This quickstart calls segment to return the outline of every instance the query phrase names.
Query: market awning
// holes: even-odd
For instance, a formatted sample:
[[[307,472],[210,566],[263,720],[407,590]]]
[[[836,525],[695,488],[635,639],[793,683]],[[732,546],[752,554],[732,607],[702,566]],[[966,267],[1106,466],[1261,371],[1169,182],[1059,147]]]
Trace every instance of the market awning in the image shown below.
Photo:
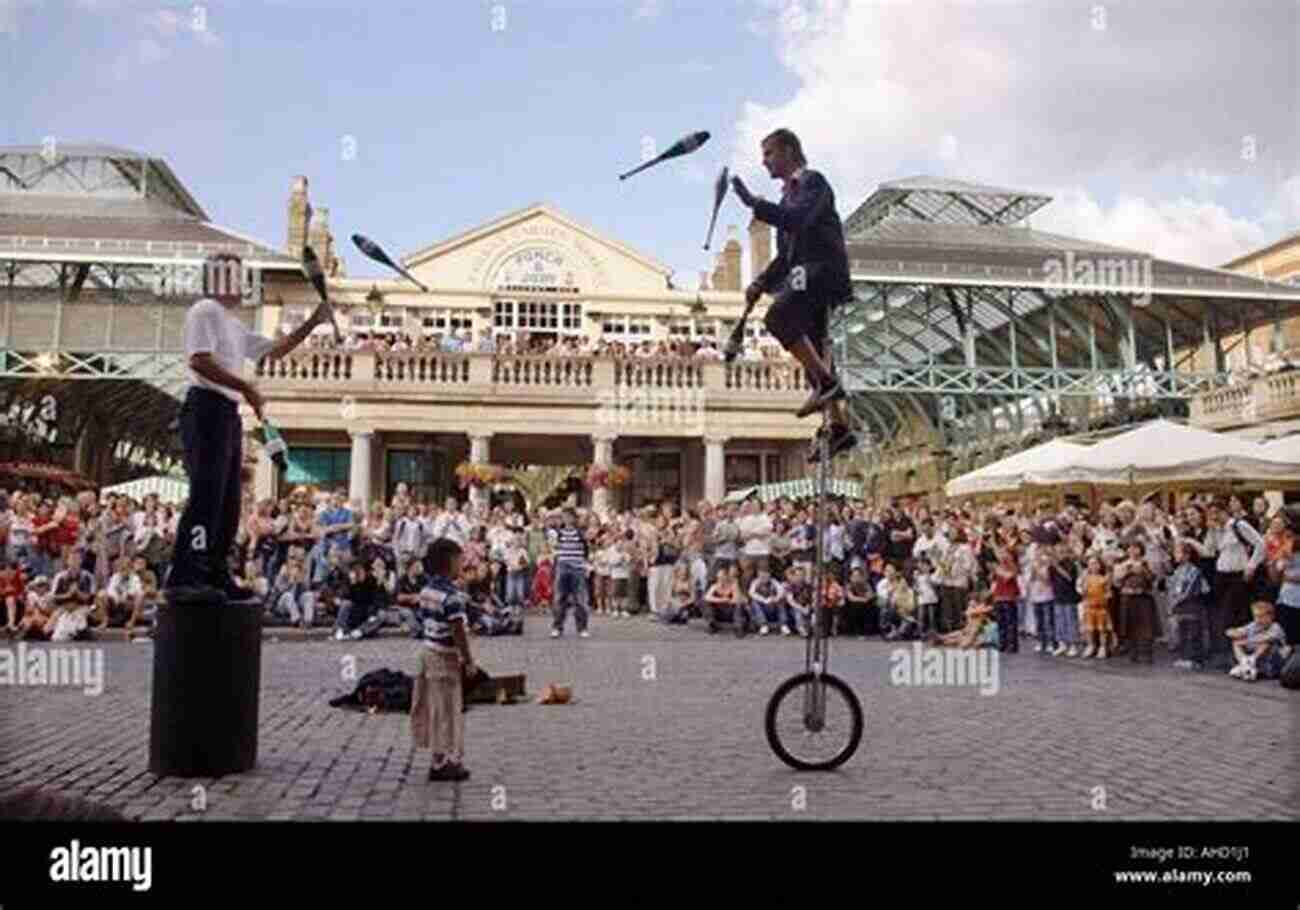
[[[157,475],[127,482],[104,488],[100,493],[124,496],[139,500],[150,494],[157,494],[159,501],[167,503],[177,503],[187,500],[189,496],[189,482],[184,479],[161,475]]]
[[[742,490],[734,491],[724,498],[724,502],[735,502],[742,501],[756,495],[765,503],[782,498],[812,498],[815,494],[816,481],[812,478],[804,478],[798,480],[752,487]],[[862,498],[862,486],[860,482],[839,478],[831,478],[828,482],[827,493],[832,496],[856,499]]]
[[[0,463],[0,475],[45,481],[80,490],[93,490],[98,486],[95,482],[78,473],[55,465],[23,462]]]

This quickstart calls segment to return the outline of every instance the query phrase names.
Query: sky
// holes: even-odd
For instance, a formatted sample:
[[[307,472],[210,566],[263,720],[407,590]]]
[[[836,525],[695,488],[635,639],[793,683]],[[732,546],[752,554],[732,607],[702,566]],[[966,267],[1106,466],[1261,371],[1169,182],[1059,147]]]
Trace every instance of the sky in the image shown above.
[[[1031,220],[1033,227],[1135,249],[1178,261],[1213,267],[1300,230],[1300,7],[1298,0],[975,0],[821,0],[435,0],[416,3],[223,0],[171,4],[133,0],[0,0],[0,144],[106,143],[163,158],[217,223],[282,247],[292,179],[307,175],[314,207],[325,207],[349,276],[389,276],[358,253],[346,238],[359,231],[402,255],[540,201],[674,269],[678,287],[690,288],[715,259],[702,249],[712,204],[712,181],[724,164],[769,198],[780,192],[760,166],[760,138],[781,125],[801,135],[810,165],[828,175],[845,218],[882,182],[925,173],[1032,190],[1055,198]],[[696,129],[712,132],[705,147],[620,182],[617,175],[641,162],[647,136],[657,152]],[[732,194],[720,214],[714,251],[734,223],[746,248],[749,213]]]

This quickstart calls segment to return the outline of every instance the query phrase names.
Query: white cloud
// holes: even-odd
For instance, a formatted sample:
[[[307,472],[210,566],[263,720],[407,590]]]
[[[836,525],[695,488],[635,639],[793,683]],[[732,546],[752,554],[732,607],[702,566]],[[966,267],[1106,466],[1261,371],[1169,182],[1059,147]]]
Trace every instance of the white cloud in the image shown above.
[[[141,17],[141,21],[145,28],[156,32],[168,38],[175,37],[181,26],[181,16],[173,10],[157,10]]]
[[[715,65],[702,61],[691,61],[681,65],[680,69],[683,73],[697,75],[701,75],[711,73],[716,69]]]
[[[1111,206],[1104,206],[1082,187],[1072,186],[1050,191],[1055,200],[1032,219],[1034,228],[1149,253],[1163,259],[1216,268],[1249,249],[1262,246],[1275,239],[1258,221],[1235,216],[1220,204],[1185,197],[1167,200],[1151,200],[1136,196],[1122,196]]]
[[[169,56],[168,50],[153,38],[145,38],[138,41],[137,46],[137,51],[139,62],[144,65],[151,65],[161,62]]]
[[[745,101],[736,128],[732,167],[756,189],[770,182],[759,165],[758,141],[775,127],[790,127],[800,136],[811,163],[831,176],[842,215],[851,212],[882,181],[926,173],[1060,194],[1033,222],[1173,259],[1214,266],[1271,239],[1300,219],[1300,176],[1279,187],[1300,151],[1277,141],[1267,150],[1278,177],[1267,181],[1268,167],[1243,168],[1240,136],[1261,132],[1259,124],[1296,122],[1296,93],[1260,93],[1276,60],[1289,58],[1298,13],[1288,4],[1261,4],[1239,9],[1214,0],[1182,6],[1173,20],[1164,4],[1126,5],[1103,32],[1092,29],[1089,5],[957,3],[947,0],[883,3],[878,0],[754,0],[749,30],[764,36],[796,85],[790,96],[773,104]]]
[[[946,134],[940,139],[937,153],[939,158],[945,161],[954,161],[958,158],[959,145],[956,137],[951,134]]]

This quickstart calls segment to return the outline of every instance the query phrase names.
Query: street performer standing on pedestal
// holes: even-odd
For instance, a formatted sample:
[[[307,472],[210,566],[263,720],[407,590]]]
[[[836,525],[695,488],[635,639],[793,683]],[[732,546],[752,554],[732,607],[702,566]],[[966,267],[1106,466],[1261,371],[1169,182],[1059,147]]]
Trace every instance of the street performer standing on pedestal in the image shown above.
[[[753,210],[754,217],[778,229],[778,254],[761,275],[756,276],[745,292],[747,305],[754,302],[764,293],[774,293],[774,301],[764,317],[767,330],[803,365],[814,392],[796,414],[803,418],[833,403],[830,446],[831,458],[857,445],[842,404],[846,392],[822,353],[828,334],[829,312],[853,296],[843,230],[829,183],[820,172],[809,169],[798,137],[788,129],[777,129],[762,141],[763,164],[772,178],[784,181],[783,195],[779,204],[752,195],[739,177],[733,178],[733,187],[742,203]],[[808,461],[820,459],[820,448],[815,437]]]
[[[322,302],[307,322],[276,343],[248,329],[236,314],[243,296],[242,259],[226,253],[212,255],[204,262],[203,297],[188,309],[184,330],[184,347],[192,382],[178,418],[190,488],[187,506],[178,525],[174,555],[165,590],[173,597],[205,599],[222,592],[230,602],[249,601],[255,595],[233,584],[226,559],[236,535],[241,506],[242,430],[238,406],[241,397],[262,421],[264,401],[255,386],[241,378],[243,361],[283,357],[303,342],[316,326],[330,322],[333,308]]]

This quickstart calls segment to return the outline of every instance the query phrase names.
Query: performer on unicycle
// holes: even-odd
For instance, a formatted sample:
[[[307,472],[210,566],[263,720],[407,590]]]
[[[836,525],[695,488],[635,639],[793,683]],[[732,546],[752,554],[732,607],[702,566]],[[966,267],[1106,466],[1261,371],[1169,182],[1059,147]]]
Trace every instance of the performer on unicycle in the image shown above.
[[[829,361],[829,351],[823,359],[830,310],[853,296],[842,224],[835,207],[833,190],[822,173],[809,169],[798,137],[788,129],[778,129],[761,141],[763,163],[772,178],[784,181],[782,200],[777,204],[752,195],[739,177],[733,178],[733,188],[743,204],[752,209],[755,218],[777,228],[778,254],[745,290],[746,302],[752,305],[763,293],[773,293],[774,301],[765,315],[765,327],[803,366],[814,391],[796,415],[803,418],[832,404],[829,450],[831,458],[854,448],[858,442],[848,423],[843,403],[846,394]],[[815,438],[807,460],[814,463],[820,459],[820,440]]]

